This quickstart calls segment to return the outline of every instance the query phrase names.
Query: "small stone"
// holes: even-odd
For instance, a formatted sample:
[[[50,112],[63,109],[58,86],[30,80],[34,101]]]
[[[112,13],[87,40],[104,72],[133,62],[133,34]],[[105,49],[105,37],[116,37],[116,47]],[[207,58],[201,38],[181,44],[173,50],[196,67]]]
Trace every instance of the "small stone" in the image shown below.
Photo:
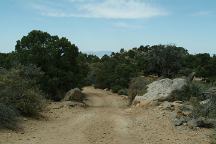
[[[28,121],[28,119],[27,118],[23,118],[24,121]]]

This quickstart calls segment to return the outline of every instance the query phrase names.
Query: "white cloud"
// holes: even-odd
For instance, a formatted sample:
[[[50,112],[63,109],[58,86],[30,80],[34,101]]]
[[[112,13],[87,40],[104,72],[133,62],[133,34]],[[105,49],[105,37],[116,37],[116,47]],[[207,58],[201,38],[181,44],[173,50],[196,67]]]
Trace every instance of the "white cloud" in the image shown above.
[[[35,5],[37,4],[33,5],[33,8],[39,11],[41,15],[45,16],[56,17],[65,17],[68,15],[62,10],[53,8],[43,5]]]
[[[36,9],[40,11],[40,13],[47,16],[58,17],[76,17],[91,18],[95,18],[116,19],[140,19],[149,18],[157,16],[162,16],[167,15],[167,12],[161,8],[150,4],[143,0],[102,0],[98,1],[94,0],[69,0],[69,2],[67,6],[66,4],[67,9],[69,7],[71,8],[66,10],[53,8],[52,7],[43,5],[37,5]]]

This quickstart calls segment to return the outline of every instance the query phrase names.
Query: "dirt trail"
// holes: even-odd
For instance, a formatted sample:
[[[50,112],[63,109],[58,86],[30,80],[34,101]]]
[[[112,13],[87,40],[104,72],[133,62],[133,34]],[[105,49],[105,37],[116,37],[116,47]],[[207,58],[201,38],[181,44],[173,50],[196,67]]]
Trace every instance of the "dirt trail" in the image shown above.
[[[67,106],[63,106],[67,103],[52,103],[48,106],[48,110],[44,114],[47,118],[47,120],[28,120],[23,123],[24,128],[24,132],[20,132],[0,131],[0,144],[210,144],[208,135],[210,135],[210,131],[203,129],[195,131],[185,128],[178,129],[174,127],[170,120],[168,112],[162,111],[157,107],[153,107],[145,109],[137,108],[130,109],[126,107],[126,101],[121,97],[111,93],[101,90],[97,90],[91,87],[84,88],[84,92],[88,97],[87,104],[91,106],[88,108],[70,108]]]

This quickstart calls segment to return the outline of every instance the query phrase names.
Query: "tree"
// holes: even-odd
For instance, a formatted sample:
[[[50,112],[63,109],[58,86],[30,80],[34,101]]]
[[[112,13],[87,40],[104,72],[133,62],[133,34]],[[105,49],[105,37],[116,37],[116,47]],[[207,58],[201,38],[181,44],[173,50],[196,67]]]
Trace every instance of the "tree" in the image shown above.
[[[94,72],[93,68],[91,71],[92,65],[94,63],[96,63],[100,61],[100,60],[97,56],[93,55],[88,55],[80,52],[78,58],[78,60],[77,61],[79,66],[81,70],[79,74],[81,78],[82,77],[86,78],[81,80],[84,80],[79,84],[90,85],[91,85],[91,84],[95,82],[93,82],[95,78],[94,75],[93,70]]]
[[[137,74],[137,70],[135,59],[136,51],[134,50],[126,51],[123,49],[121,49],[119,53],[112,53],[111,57],[106,55],[102,57],[100,62],[98,62],[93,66],[92,71],[92,75],[94,75],[95,79],[94,81],[97,88],[108,88],[113,90],[113,92],[117,92],[122,89],[128,88],[129,83],[132,77],[135,77]]]
[[[10,53],[0,53],[0,67],[8,69],[12,67],[13,66],[17,65],[16,57],[14,52]]]
[[[77,62],[78,52],[78,48],[67,39],[63,37],[62,39],[57,36],[52,36],[46,32],[39,31],[33,30],[26,36],[25,36],[20,40],[18,40],[15,49],[16,54],[20,63],[26,65],[30,64],[34,64],[38,67],[46,74],[41,78],[40,83],[41,88],[47,93],[48,93],[50,98],[57,101],[62,99],[65,93],[72,88],[77,87],[80,83],[78,82],[83,80],[83,75],[79,75],[80,71],[81,71],[79,66]]]
[[[156,45],[151,47],[147,55],[147,65],[145,70],[145,73],[150,74],[155,74],[159,76],[172,77],[176,75],[182,67],[182,63],[183,57],[187,55],[188,54],[186,50],[180,47],[178,47],[171,45]]]

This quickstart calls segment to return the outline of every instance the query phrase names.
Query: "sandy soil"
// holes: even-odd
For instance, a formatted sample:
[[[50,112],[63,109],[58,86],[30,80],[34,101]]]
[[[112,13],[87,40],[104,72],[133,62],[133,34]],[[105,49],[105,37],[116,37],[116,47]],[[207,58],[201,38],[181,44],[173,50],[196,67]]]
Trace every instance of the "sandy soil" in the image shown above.
[[[178,128],[174,127],[170,119],[169,112],[165,111],[161,111],[158,107],[140,108],[127,108],[126,105],[127,104],[123,97],[101,90],[97,90],[91,87],[86,87],[84,90],[88,97],[87,104],[91,106],[87,108],[76,108],[67,106],[67,102],[50,103],[44,114],[46,118],[42,120],[37,120],[29,119],[23,122],[24,131],[15,132],[4,130],[0,131],[0,144],[210,144],[209,136],[211,131],[205,129],[201,129],[194,131],[184,127],[180,127]]]

